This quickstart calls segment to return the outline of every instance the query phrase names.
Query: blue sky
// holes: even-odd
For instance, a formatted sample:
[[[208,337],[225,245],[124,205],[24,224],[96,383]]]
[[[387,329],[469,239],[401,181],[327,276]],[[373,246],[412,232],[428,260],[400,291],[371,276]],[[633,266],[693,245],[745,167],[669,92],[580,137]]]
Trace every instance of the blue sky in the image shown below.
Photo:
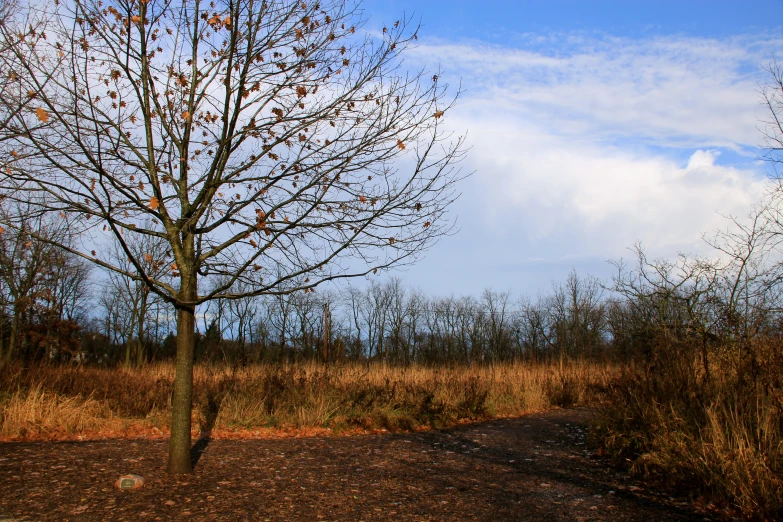
[[[563,280],[572,268],[607,279],[612,273],[607,260],[630,256],[627,248],[640,241],[652,257],[671,257],[680,252],[710,256],[701,235],[726,226],[725,215],[742,216],[766,191],[766,165],[759,161],[763,112],[758,90],[767,78],[762,68],[783,48],[783,2],[659,1],[655,2],[603,1],[453,1],[369,0],[363,3],[372,31],[407,14],[423,21],[419,44],[405,55],[410,67],[443,68],[442,79],[465,89],[459,103],[445,118],[453,132],[467,133],[470,150],[463,168],[476,173],[462,185],[463,198],[453,207],[461,232],[440,242],[414,267],[392,274],[431,294],[478,294],[484,287],[530,295],[550,288],[552,280]]]
[[[500,43],[505,43],[519,34],[529,32],[543,34],[550,32],[591,31],[606,32],[616,36],[638,37],[665,34],[677,34],[718,38],[756,31],[777,30],[783,11],[783,2],[771,0],[755,1],[696,0],[616,1],[575,0],[567,1],[548,0],[508,1],[488,0],[483,2],[472,0],[431,1],[399,0],[367,0],[362,4],[367,14],[376,22],[398,19],[403,12],[423,21],[424,33],[450,39],[473,38]]]

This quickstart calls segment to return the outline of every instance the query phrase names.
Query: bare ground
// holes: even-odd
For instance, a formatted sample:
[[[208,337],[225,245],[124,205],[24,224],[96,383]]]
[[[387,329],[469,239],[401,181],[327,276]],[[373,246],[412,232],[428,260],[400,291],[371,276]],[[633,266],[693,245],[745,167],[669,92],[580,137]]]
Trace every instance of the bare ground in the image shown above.
[[[712,520],[689,501],[658,492],[609,467],[587,448],[586,425],[590,414],[587,410],[569,409],[463,426],[447,430],[402,434],[250,440],[203,440],[197,443],[195,474],[184,477],[170,477],[165,473],[166,443],[160,440],[115,440],[88,442],[0,443],[0,520],[337,520],[341,521],[402,520],[437,521],[480,520],[539,520],[544,521],[605,520],[619,521]],[[143,475],[148,483],[140,490],[120,492],[113,488],[114,481],[125,472]]]

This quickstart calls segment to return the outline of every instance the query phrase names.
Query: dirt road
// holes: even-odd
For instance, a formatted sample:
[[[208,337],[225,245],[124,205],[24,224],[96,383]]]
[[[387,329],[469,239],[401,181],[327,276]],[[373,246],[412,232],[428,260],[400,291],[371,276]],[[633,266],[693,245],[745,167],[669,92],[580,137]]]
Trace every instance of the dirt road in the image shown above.
[[[324,520],[347,521],[401,520],[440,521],[477,520],[528,520],[539,521],[610,520],[614,521],[711,520],[688,503],[656,493],[609,468],[587,450],[585,425],[590,414],[583,410],[560,410],[513,419],[501,420],[424,433],[261,440],[213,440],[203,447],[192,476],[176,479],[165,475],[166,442],[162,441],[116,441],[0,444],[0,520]],[[112,487],[119,474],[136,473],[146,477],[146,487],[134,492],[119,492]]]

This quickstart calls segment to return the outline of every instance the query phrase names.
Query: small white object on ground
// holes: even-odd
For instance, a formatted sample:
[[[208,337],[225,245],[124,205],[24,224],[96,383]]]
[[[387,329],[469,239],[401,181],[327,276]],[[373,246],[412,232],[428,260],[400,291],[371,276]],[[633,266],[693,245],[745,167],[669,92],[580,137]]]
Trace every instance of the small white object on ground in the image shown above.
[[[145,480],[142,476],[133,474],[128,474],[120,477],[115,483],[115,488],[122,490],[134,490],[143,487]]]

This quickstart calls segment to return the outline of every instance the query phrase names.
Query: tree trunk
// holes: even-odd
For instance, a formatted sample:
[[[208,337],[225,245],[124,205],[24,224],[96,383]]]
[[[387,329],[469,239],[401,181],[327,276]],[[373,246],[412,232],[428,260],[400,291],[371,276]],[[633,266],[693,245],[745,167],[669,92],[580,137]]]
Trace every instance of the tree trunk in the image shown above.
[[[6,355],[7,360],[10,361],[13,357],[16,347],[18,335],[20,320],[19,316],[20,312],[19,307],[15,305],[14,308],[13,316],[10,334],[8,348]]]
[[[192,472],[191,455],[191,426],[195,324],[195,306],[178,306],[177,313],[177,341],[176,368],[172,406],[172,418],[171,433],[169,445],[169,457],[167,471],[171,474],[183,474]],[[185,277],[183,273],[180,294],[181,301],[192,302],[196,294],[196,276]]]
[[[147,289],[142,289],[142,293],[140,302],[138,318],[137,348],[136,355],[136,367],[141,368],[146,360],[145,347],[145,343],[144,341],[146,336],[145,327],[147,309],[148,291]]]
[[[125,345],[125,358],[124,365],[126,368],[130,368],[131,353],[133,342],[133,338],[135,330],[137,309],[135,305],[131,313],[130,326],[128,329],[128,334]]]
[[[129,337],[126,342],[125,349],[124,367],[129,369],[130,365],[130,356],[132,341],[132,337],[129,336]]]

